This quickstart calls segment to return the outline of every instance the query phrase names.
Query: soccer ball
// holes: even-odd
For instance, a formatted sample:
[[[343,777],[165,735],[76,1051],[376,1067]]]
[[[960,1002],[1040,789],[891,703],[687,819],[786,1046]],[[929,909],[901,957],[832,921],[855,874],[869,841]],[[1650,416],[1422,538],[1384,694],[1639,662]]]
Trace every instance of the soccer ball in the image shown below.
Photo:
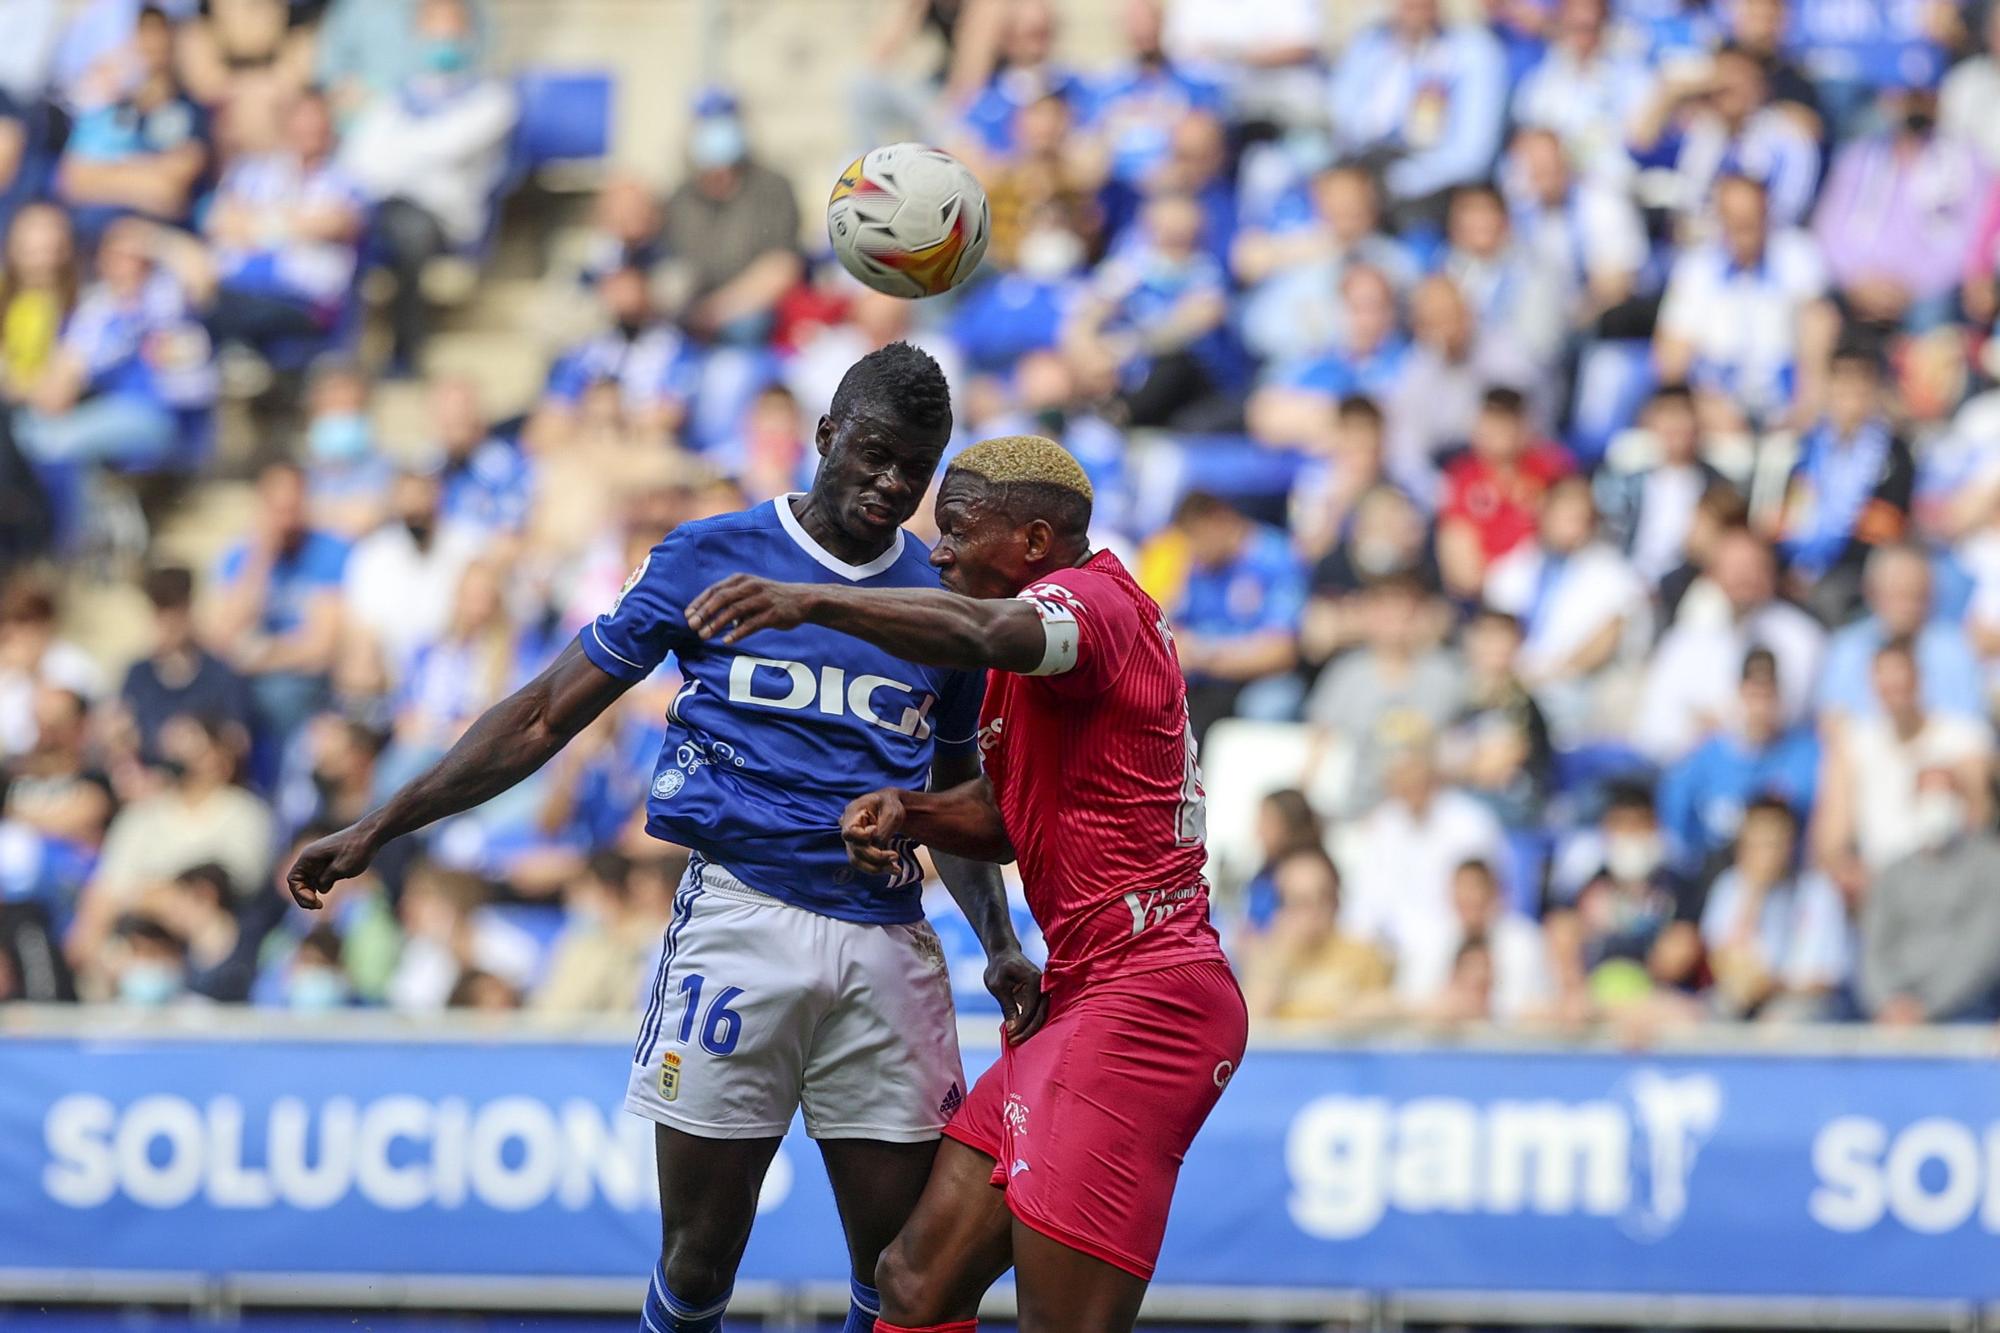
[[[902,143],[878,148],[853,161],[840,175],[828,202],[828,231],[833,250],[849,272],[874,289],[895,296],[915,299],[940,294],[960,284],[978,268],[989,242],[990,218],[986,193],[963,163],[941,150],[916,143]]]

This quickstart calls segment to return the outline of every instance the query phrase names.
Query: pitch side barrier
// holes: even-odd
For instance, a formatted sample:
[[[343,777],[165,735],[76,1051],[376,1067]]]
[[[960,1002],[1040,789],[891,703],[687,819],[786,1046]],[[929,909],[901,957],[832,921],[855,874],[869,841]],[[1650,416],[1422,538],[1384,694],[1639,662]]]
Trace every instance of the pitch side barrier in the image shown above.
[[[1148,1315],[1185,1321],[1566,1322],[1644,1326],[1975,1327],[2000,1305],[2000,1074],[1990,1031],[1716,1027],[1665,1036],[1646,1048],[1499,1031],[1261,1031],[1187,1163]],[[630,1025],[466,1016],[419,1020],[359,1012],[322,1019],[213,1008],[140,1016],[119,1009],[0,1007],[0,1301],[354,1309],[636,1310],[658,1241],[650,1125],[621,1111]],[[795,1130],[767,1178],[735,1308],[778,1318],[836,1317],[846,1308],[845,1254],[815,1151]],[[995,1032],[982,1023],[964,1031],[968,1074],[992,1060]]]

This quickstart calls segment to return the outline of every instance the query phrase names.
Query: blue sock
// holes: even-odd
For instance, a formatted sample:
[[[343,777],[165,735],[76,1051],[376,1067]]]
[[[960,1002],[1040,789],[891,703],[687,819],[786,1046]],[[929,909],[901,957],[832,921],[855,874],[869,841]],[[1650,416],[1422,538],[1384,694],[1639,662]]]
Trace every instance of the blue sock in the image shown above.
[[[730,1293],[699,1307],[678,1298],[668,1289],[662,1266],[656,1264],[642,1314],[641,1333],[718,1333]]]
[[[857,1278],[850,1278],[851,1306],[842,1333],[872,1333],[880,1313],[880,1296],[876,1289],[863,1283]]]

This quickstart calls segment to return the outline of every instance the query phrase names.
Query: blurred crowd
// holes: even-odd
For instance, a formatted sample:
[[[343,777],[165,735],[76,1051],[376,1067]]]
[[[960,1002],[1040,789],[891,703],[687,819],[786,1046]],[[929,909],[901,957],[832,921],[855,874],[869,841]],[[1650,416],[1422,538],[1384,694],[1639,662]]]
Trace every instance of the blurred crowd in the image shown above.
[[[490,17],[472,0],[10,3],[0,11],[0,392],[5,398],[0,558],[18,569],[0,602],[0,997],[627,1011],[658,944],[681,859],[640,829],[672,666],[517,790],[398,847],[322,920],[291,909],[280,880],[300,841],[349,821],[426,764],[612,600],[637,557],[674,524],[797,490],[811,477],[817,417],[853,359],[898,338],[930,350],[955,386],[959,443],[1024,429],[1063,439],[1097,486],[1097,542],[1124,553],[1173,620],[1211,795],[1268,791],[1241,829],[1217,829],[1218,910],[1256,1014],[1303,1024],[2000,1020],[2000,838],[1995,835],[1993,702],[2000,637],[2000,5],[1839,0],[1381,0],[1358,25],[1318,0],[1118,0],[1118,57],[1077,68],[1048,0],[888,0],[848,111],[857,145],[919,137],[961,154],[989,188],[993,226],[986,270],[953,296],[917,305],[862,290],[829,259],[748,99],[718,87],[698,95],[678,162],[602,182],[587,226],[547,253],[549,377],[526,413],[496,420],[474,379],[426,373],[435,265],[485,258],[506,184],[513,85],[487,68]],[[99,662],[63,638],[62,570],[104,471],[206,470],[215,396],[233,357],[299,372],[301,426],[255,475],[254,519],[210,569],[151,562],[152,647],[134,663]],[[385,379],[421,382],[422,438],[380,439],[373,404]],[[948,951],[977,1003],[977,944],[942,913]]]

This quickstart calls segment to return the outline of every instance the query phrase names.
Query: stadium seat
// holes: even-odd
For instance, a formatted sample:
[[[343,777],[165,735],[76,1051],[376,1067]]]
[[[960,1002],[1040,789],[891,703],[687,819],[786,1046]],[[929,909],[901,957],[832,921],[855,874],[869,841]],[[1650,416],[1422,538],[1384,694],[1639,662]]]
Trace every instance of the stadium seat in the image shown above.
[[[560,162],[594,162],[602,159],[607,151],[612,111],[613,79],[607,71],[562,72],[529,70],[519,73],[515,83],[518,117],[511,147],[510,177],[516,182],[550,164]]]
[[[1257,806],[1267,794],[1286,787],[1304,786],[1318,809],[1334,808],[1347,784],[1352,762],[1352,750],[1336,742],[1316,743],[1312,727],[1303,724],[1255,722],[1232,718],[1217,723],[1204,739],[1201,761],[1206,800],[1210,879],[1220,887],[1240,885],[1258,870],[1261,855],[1256,832]]]

